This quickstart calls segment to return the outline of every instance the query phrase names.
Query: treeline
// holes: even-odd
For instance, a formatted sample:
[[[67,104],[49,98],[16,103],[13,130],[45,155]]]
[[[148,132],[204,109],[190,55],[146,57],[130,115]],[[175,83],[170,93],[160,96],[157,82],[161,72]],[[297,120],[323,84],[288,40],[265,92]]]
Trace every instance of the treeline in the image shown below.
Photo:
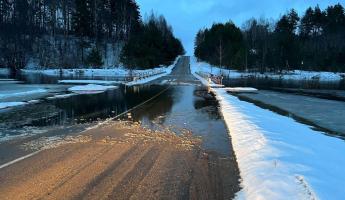
[[[62,0],[58,1],[50,0],[0,0],[0,67],[9,67],[15,71],[33,63],[45,68],[66,68],[83,67],[87,66],[91,67],[112,66],[119,64],[119,58],[123,47],[131,38],[143,34],[143,25],[138,4],[133,0]]]
[[[178,39],[174,37],[172,29],[167,23],[163,16],[158,16],[158,17],[153,14],[140,26],[141,34],[137,34],[130,38],[123,50],[121,57],[121,61],[129,67],[139,66],[142,68],[149,68],[156,67],[160,65],[168,65],[179,55],[185,54],[184,48],[181,43]]]
[[[265,19],[251,19],[244,23],[241,29],[237,27],[231,22],[223,24],[215,24],[209,29],[201,29],[196,36],[195,43],[195,56],[201,60],[206,61],[214,65],[241,70],[249,70],[258,72],[292,70],[292,69],[332,71],[345,71],[345,15],[343,6],[338,4],[322,10],[317,6],[314,8],[309,7],[300,18],[294,9],[283,15],[277,22],[271,22]]]

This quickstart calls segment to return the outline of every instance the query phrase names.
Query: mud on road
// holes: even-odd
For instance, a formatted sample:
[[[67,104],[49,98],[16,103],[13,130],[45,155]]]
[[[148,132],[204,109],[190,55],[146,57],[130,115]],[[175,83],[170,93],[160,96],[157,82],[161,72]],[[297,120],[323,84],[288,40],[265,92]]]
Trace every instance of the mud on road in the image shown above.
[[[239,180],[236,161],[229,157],[221,156],[213,152],[206,152],[200,148],[201,138],[194,137],[188,133],[178,136],[169,131],[161,132],[156,132],[143,128],[138,123],[120,122],[114,122],[110,124],[87,131],[73,140],[70,136],[68,142],[46,148],[38,154],[15,164],[0,170],[0,189],[1,199],[13,200],[18,199],[232,199],[239,188]],[[35,148],[33,142],[29,147]]]

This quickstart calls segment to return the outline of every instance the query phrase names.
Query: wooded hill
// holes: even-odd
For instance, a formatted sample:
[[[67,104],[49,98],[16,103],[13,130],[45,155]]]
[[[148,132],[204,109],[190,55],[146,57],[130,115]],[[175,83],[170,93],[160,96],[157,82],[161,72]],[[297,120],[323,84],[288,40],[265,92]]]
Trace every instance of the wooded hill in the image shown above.
[[[34,63],[45,68],[63,68],[115,66],[119,65],[119,58],[122,54],[125,62],[128,56],[121,52],[131,39],[146,34],[145,25],[142,21],[139,10],[139,7],[134,0],[62,0],[58,1],[50,0],[0,0],[0,67],[9,67],[15,70],[23,68],[29,64]],[[146,64],[135,62],[130,66],[141,68],[155,67],[160,64],[165,64],[170,62],[183,50],[178,52],[172,52],[162,60],[162,57],[152,58],[158,60],[157,62]],[[160,35],[164,35],[168,25],[164,24],[167,27],[157,26]],[[173,47],[167,46],[166,49],[159,47],[151,47],[154,48],[160,48],[160,51],[169,51]],[[172,34],[171,28],[171,37],[182,46],[179,41]],[[163,17],[154,17],[158,21]],[[144,57],[143,59],[153,59]]]
[[[201,60],[209,62],[213,65],[242,70],[248,70],[261,72],[270,71],[277,71],[297,69],[307,70],[338,71],[345,71],[345,15],[343,6],[339,4],[321,10],[318,6],[314,8],[309,7],[301,17],[293,9],[282,16],[278,21],[274,22],[264,19],[251,19],[244,23],[242,28],[237,27],[234,23],[230,22],[223,24],[214,24],[211,28],[200,30],[196,36],[195,43],[195,56]]]

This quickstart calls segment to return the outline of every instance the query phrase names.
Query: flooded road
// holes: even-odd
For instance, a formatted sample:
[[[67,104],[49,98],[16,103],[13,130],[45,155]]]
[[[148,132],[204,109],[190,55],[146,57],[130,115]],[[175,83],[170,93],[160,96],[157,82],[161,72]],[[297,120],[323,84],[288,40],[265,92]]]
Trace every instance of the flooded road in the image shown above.
[[[61,99],[42,98],[39,103],[4,110],[0,118],[2,138],[10,138],[0,144],[0,178],[4,182],[0,186],[0,192],[5,199],[40,199],[73,199],[77,198],[90,199],[139,199],[143,197],[147,199],[159,199],[163,198],[176,199],[232,199],[240,189],[240,179],[238,167],[226,126],[220,114],[218,102],[189,72],[189,57],[182,57],[171,75],[159,79],[147,85],[132,87],[121,86],[117,89],[94,95],[76,95]],[[30,157],[8,167],[6,163],[26,155]],[[11,138],[9,137],[19,133],[33,131],[33,134],[25,137]],[[38,181],[42,184],[38,187],[34,183]],[[130,110],[126,115],[116,116]],[[23,167],[29,168],[23,171]]]
[[[178,133],[189,131],[203,137],[205,142],[204,146],[210,149],[229,154],[229,140],[225,125],[220,115],[218,108],[218,104],[215,98],[209,94],[191,74],[190,72],[188,59],[181,59],[179,65],[184,67],[176,67],[172,74],[157,80],[148,85],[129,87],[121,86],[115,90],[110,90],[100,94],[88,95],[74,95],[67,98],[49,98],[49,95],[39,96],[39,103],[33,104],[28,106],[16,107],[0,111],[0,140],[6,141],[8,138],[23,135],[35,136],[36,133],[54,132],[55,135],[58,129],[61,134],[66,134],[67,130],[76,127],[83,129],[110,118],[111,119],[149,99],[164,90],[165,92],[146,104],[133,111],[133,120],[142,122],[143,126],[157,130],[169,128]],[[67,85],[53,85],[60,90],[53,90],[50,95],[61,94],[67,94],[66,88],[71,87]],[[27,86],[30,82],[26,82],[18,85]],[[44,81],[46,87],[47,78]],[[54,78],[51,82],[56,82]],[[37,80],[31,82],[38,83]]]

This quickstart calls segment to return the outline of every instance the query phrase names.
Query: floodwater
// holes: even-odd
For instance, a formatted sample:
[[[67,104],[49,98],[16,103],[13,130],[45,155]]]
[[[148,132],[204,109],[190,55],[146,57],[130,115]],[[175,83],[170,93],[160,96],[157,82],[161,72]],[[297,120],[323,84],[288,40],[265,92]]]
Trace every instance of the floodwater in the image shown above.
[[[228,154],[230,148],[230,144],[225,125],[220,115],[218,108],[218,104],[214,97],[208,96],[206,89],[195,85],[185,86],[149,85],[130,87],[126,87],[122,85],[117,90],[110,90],[100,94],[86,95],[77,95],[66,98],[56,99],[41,98],[39,103],[33,104],[28,106],[16,107],[0,111],[0,141],[9,138],[23,134],[32,135],[47,131],[59,134],[65,134],[70,128],[75,126],[82,130],[106,119],[113,118],[126,111],[148,100],[157,94],[161,93],[158,97],[152,100],[140,107],[132,111],[133,120],[142,122],[143,126],[153,129],[163,129],[168,128],[178,134],[187,132],[191,132],[195,135],[203,137],[205,148],[223,153]],[[57,79],[46,77],[39,79],[25,78],[23,75],[20,80],[25,81],[24,85],[56,83]],[[61,92],[62,95],[67,92]],[[52,84],[56,87],[59,85]]]

